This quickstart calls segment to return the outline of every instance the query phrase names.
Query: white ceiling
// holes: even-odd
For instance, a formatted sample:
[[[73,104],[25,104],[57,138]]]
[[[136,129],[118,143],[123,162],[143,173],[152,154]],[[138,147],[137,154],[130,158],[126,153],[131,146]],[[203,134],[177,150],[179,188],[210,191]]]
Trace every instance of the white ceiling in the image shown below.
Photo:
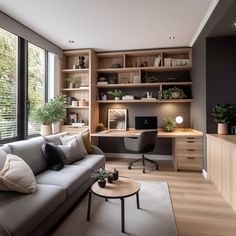
[[[88,48],[92,48],[98,51],[106,51],[134,49],[191,46],[194,42],[219,0],[42,0],[38,1],[26,0],[0,0],[0,9],[5,13],[44,37],[58,46],[63,49]],[[175,36],[175,40],[170,40],[169,36]],[[74,40],[73,44],[69,44],[68,40]]]

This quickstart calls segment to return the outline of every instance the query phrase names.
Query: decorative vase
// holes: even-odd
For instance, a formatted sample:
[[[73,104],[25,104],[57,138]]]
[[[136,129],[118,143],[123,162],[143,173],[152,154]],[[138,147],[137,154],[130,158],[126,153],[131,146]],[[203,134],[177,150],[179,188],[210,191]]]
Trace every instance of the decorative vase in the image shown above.
[[[119,171],[115,169],[114,168],[113,175],[113,180],[116,181],[119,179]]]
[[[98,180],[98,183],[99,187],[104,188],[106,184],[106,180]]]
[[[52,133],[52,125],[45,125],[41,124],[41,129],[40,134],[43,136],[51,135]]]
[[[109,174],[107,178],[108,183],[113,183],[113,174]]]
[[[172,99],[178,99],[180,97],[180,93],[178,92],[172,92],[171,95]]]
[[[120,98],[119,97],[115,97],[115,100],[120,100]]]
[[[217,133],[223,135],[228,134],[228,124],[226,123],[218,123],[218,126]]]

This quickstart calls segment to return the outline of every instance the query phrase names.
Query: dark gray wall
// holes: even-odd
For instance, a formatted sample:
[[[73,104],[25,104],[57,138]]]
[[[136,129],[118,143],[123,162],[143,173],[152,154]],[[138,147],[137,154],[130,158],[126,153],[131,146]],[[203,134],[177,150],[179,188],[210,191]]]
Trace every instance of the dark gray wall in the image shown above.
[[[206,66],[207,64],[206,73],[206,90],[207,98],[206,96],[207,120],[207,133],[216,133],[217,128],[217,124],[213,120],[211,116],[213,106],[217,104],[217,103],[222,104],[229,103],[236,107],[236,36],[230,36],[232,37],[209,38],[207,39],[206,48]]]
[[[208,36],[213,32],[217,35],[217,25],[219,24],[222,30],[222,24],[224,18],[229,14],[229,10],[236,5],[236,1],[232,0],[220,0],[214,11],[206,24],[198,38],[195,42],[192,48],[193,52],[193,68],[191,73],[192,81],[193,81],[192,92],[194,100],[191,106],[191,115],[190,122],[193,128],[201,131],[205,134],[207,132],[207,128],[209,119],[207,118],[209,113],[209,106],[207,106],[207,98],[209,99],[210,96],[220,96],[215,93],[208,94],[207,87],[207,65],[206,60],[207,48],[206,41]],[[207,170],[207,160],[206,155],[207,151],[206,146],[206,142],[204,142],[204,169]],[[225,96],[222,93],[221,96]]]

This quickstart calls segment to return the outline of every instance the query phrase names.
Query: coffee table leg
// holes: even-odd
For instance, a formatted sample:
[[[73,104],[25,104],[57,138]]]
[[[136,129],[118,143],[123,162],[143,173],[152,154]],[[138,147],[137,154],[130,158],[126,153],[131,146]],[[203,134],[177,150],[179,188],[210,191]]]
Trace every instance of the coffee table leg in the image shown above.
[[[140,209],[139,198],[139,192],[136,193],[137,209]]]
[[[124,198],[121,198],[121,229],[122,233],[125,233],[125,222],[124,219],[125,221],[124,217],[125,219],[124,205]]]
[[[92,193],[90,189],[89,191],[88,202],[87,215],[87,221],[91,220],[90,219],[90,217],[91,203]]]

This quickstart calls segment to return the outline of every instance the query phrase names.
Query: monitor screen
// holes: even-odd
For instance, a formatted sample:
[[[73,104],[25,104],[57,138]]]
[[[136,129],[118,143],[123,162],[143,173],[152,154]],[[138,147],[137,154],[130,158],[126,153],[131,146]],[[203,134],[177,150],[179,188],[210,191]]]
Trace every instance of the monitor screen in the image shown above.
[[[136,116],[135,119],[135,129],[157,129],[158,125],[157,116]]]

